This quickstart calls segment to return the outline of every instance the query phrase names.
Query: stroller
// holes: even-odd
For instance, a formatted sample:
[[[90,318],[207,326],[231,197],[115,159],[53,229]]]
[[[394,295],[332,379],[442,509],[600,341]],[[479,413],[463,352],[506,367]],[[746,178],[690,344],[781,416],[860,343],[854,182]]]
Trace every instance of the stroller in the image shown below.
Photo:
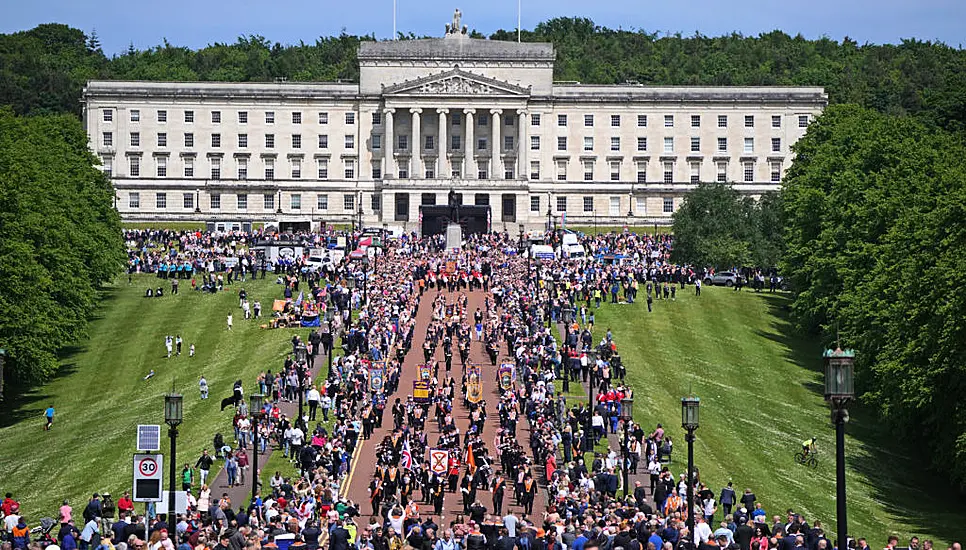
[[[40,520],[40,525],[31,529],[30,532],[32,541],[39,543],[42,548],[45,548],[50,545],[57,545],[57,540],[51,533],[54,527],[58,522],[52,518],[46,517]]]

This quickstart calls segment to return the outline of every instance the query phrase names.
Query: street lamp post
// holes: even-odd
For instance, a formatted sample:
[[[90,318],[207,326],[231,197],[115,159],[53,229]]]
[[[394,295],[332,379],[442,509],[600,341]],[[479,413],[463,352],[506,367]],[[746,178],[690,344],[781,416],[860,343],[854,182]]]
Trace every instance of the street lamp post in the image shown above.
[[[366,305],[368,304],[368,293],[367,293],[369,273],[368,272],[369,265],[368,254],[362,259],[363,273],[363,283],[364,297],[363,304]]]
[[[555,287],[552,271],[552,268],[547,270],[547,279],[549,287],[548,288],[547,327],[550,328],[552,324],[552,304]]]
[[[335,340],[335,336],[333,332],[333,323],[334,313],[331,307],[326,309],[326,317],[328,325],[328,354],[327,379],[332,379],[332,369],[333,349]]]
[[[694,456],[693,449],[695,438],[694,433],[699,426],[699,416],[700,398],[693,397],[686,397],[681,399],[682,409],[682,426],[687,432],[686,439],[688,446],[687,501],[687,526],[693,544],[695,542],[694,535]]]
[[[565,326],[565,340],[563,350],[569,350],[570,332],[570,326],[573,321],[573,309],[568,305],[562,309],[562,319]],[[563,392],[569,392],[569,384],[570,358],[568,354],[564,359],[563,384]]]
[[[620,405],[620,418],[624,424],[623,464],[622,468],[624,493],[625,500],[629,493],[629,480],[630,458],[630,436],[633,405],[633,398],[629,396],[622,398]]]
[[[587,447],[591,452],[594,449],[593,438],[592,418],[595,407],[594,401],[595,397],[594,389],[595,383],[595,373],[597,356],[597,352],[592,349],[588,351],[588,364],[590,372],[588,393],[589,413],[587,417],[585,431],[587,435]]]
[[[258,460],[259,450],[259,426],[262,416],[265,396],[262,394],[252,394],[249,398],[249,410],[253,420],[253,469],[251,495],[251,503],[253,507],[256,500],[259,472]]]
[[[831,406],[831,418],[836,430],[836,461],[837,541],[836,548],[841,549],[847,548],[847,522],[845,460],[845,425],[849,418],[847,406],[854,396],[854,360],[855,354],[853,350],[843,350],[838,347],[834,350],[826,350],[824,354],[825,368],[825,398]]]
[[[173,544],[177,547],[177,540],[176,493],[176,442],[178,434],[178,426],[183,422],[183,396],[173,392],[164,396],[164,419],[169,428],[170,447],[169,468],[169,487],[167,521]]]
[[[6,350],[0,347],[0,400],[3,400],[3,392],[4,386],[3,387],[4,364],[6,356]]]
[[[304,343],[300,342],[295,348],[296,372],[298,380],[298,415],[297,426],[303,422],[303,415],[305,384],[305,370],[307,358],[307,349]]]

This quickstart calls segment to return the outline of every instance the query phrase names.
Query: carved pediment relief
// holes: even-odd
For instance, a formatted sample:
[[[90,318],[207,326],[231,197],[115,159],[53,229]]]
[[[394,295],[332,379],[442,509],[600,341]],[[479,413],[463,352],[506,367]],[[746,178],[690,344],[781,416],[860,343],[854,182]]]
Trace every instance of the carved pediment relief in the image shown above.
[[[512,96],[529,95],[529,90],[506,82],[463,71],[457,68],[446,72],[400,83],[384,88],[383,93],[387,95],[483,95]]]

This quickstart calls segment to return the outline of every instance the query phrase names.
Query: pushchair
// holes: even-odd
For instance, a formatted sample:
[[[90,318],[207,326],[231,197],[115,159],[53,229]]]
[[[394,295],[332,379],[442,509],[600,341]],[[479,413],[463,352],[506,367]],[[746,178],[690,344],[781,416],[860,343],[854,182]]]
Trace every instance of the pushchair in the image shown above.
[[[51,533],[54,527],[58,522],[52,518],[47,517],[40,519],[40,524],[30,530],[32,542],[38,542],[43,549],[50,545],[56,545],[57,541]]]

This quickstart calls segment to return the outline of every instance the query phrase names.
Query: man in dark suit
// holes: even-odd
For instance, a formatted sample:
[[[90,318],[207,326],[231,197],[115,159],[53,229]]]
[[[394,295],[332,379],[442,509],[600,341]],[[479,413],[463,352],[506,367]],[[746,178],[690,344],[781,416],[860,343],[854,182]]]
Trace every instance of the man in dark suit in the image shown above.
[[[718,500],[722,506],[725,516],[731,514],[732,508],[736,501],[736,494],[733,488],[733,483],[729,480],[727,487],[722,489]]]
[[[349,544],[350,532],[343,527],[342,520],[337,520],[336,525],[331,531],[329,537],[329,550],[349,550]]]
[[[606,484],[606,491],[612,498],[616,497],[618,486],[618,477],[614,472],[614,468],[609,468],[605,476]]]

